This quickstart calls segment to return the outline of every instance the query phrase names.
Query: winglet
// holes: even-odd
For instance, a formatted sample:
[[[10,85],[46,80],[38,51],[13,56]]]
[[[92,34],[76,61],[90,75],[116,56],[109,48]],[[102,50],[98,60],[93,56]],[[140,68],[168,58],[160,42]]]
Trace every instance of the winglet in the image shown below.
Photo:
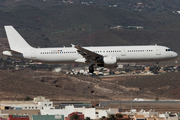
[[[76,46],[73,44],[70,45],[74,48]]]

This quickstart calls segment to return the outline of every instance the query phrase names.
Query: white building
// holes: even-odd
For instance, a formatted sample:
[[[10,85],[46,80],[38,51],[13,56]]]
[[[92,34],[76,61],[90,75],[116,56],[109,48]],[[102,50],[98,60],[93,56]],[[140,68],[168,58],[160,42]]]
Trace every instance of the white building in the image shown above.
[[[56,109],[53,107],[46,106],[48,107],[44,107],[39,111],[41,111],[41,115],[64,115],[64,117],[68,117],[69,114],[73,112],[74,112],[74,106],[65,106],[65,109]]]
[[[80,113],[84,114],[85,119],[86,117],[90,117],[90,119],[96,119],[97,118],[96,113],[96,109],[94,108],[87,108],[84,107],[80,108],[74,108],[74,112],[82,112]]]
[[[118,109],[111,109],[111,108],[107,110],[97,110],[94,108],[84,108],[86,107],[78,108],[74,108],[73,104],[72,106],[65,106],[65,108],[63,109],[56,109],[53,107],[48,107],[50,106],[44,107],[44,108],[39,111],[41,111],[41,115],[64,115],[64,117],[68,117],[69,114],[73,112],[80,112],[85,115],[84,116],[86,119],[86,117],[90,117],[90,119],[98,119],[104,117],[102,116],[108,117],[108,115],[113,114],[114,114],[118,113]]]
[[[110,108],[107,110],[96,110],[96,119],[99,119],[103,117],[103,116],[108,117],[109,115],[118,113],[118,109],[116,108]]]
[[[44,99],[46,98],[42,96],[39,96],[35,97],[33,101],[34,103],[43,102],[49,102],[49,99]]]

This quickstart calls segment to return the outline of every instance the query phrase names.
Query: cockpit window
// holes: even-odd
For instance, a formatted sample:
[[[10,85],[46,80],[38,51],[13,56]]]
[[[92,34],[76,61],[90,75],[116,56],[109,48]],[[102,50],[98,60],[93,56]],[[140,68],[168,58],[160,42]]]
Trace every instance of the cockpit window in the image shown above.
[[[171,49],[166,49],[166,51],[171,51]]]

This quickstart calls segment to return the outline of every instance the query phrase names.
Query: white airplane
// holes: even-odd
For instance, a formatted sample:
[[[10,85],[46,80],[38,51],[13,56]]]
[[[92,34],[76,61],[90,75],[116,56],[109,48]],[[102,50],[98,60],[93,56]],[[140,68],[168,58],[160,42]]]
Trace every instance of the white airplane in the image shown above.
[[[84,63],[89,64],[89,72],[92,73],[94,72],[94,65],[98,66],[112,69],[117,67],[117,62],[156,62],[170,60],[175,58],[179,55],[177,53],[173,51],[172,52],[170,48],[164,46],[154,45],[131,46],[117,46],[95,47],[81,47],[76,45],[72,45],[72,47],[67,47],[45,48],[35,48],[30,46],[23,38],[13,27],[14,26],[5,26],[5,29],[10,47],[10,50],[4,51],[3,50],[3,55],[5,55],[22,59],[26,59],[30,60],[43,62],[62,63]]]

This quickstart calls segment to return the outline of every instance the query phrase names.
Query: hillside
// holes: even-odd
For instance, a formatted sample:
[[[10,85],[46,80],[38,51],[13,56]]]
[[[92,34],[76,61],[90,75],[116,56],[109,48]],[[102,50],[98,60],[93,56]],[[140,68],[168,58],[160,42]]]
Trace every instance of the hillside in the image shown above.
[[[180,52],[179,48],[180,46],[179,40],[180,36],[178,28],[179,28],[179,20],[180,16],[167,12],[141,13],[128,11],[124,9],[118,8],[110,8],[106,6],[89,5],[75,4],[60,4],[58,5],[50,5],[43,8],[37,7],[34,5],[24,5],[7,7],[0,10],[0,16],[4,16],[0,20],[0,38],[6,38],[3,26],[6,25],[13,25],[28,42],[31,45],[35,47],[45,47],[70,46],[71,43],[76,44],[83,46],[87,46],[91,45],[95,46],[108,45],[128,45],[157,44],[164,45],[169,47],[178,52]],[[117,25],[126,26],[133,26],[138,25],[144,26],[145,29],[141,30],[134,30],[127,29],[113,30],[109,28]]]
[[[112,9],[106,7],[100,8],[96,6],[78,5],[74,5],[68,4],[66,5],[61,5],[49,7],[42,9],[33,6],[27,5],[20,6],[11,8],[4,11],[0,11],[1,16],[3,16],[0,22],[1,30],[4,25],[8,25],[10,24],[18,28],[21,33],[29,42],[35,46],[41,43],[43,47],[44,46],[50,45],[52,46],[59,45],[70,45],[70,42],[77,43],[81,43],[81,45],[87,45],[84,41],[87,36],[94,32],[101,30],[107,30],[110,26],[119,25],[134,25],[145,24],[149,22],[147,19],[137,14],[133,13],[120,9],[116,9],[112,8]],[[6,37],[3,31],[2,37]]]
[[[180,31],[176,28],[180,27],[180,23],[173,23],[175,24],[171,24],[165,27],[152,30],[144,29],[146,30],[121,30],[103,31],[99,31],[92,34],[87,38],[86,39],[86,43],[89,45],[95,46],[108,45],[153,45],[155,44],[162,45],[170,47],[173,51],[180,52],[180,44],[179,37]]]
[[[66,4],[47,2],[34,2],[26,0],[28,3],[20,2],[15,3],[11,0],[7,0],[6,2],[0,1],[0,43],[2,44],[1,51],[7,49],[8,45],[4,29],[4,25],[13,25],[22,36],[27,40],[29,44],[35,47],[49,47],[70,46],[71,43],[83,46],[123,45],[132,45],[153,44],[164,45],[169,47],[180,54],[180,40],[179,42],[180,34],[180,22],[179,24],[180,15],[171,13],[174,10],[179,10],[179,1],[175,0],[167,0],[163,1],[159,0],[148,1],[134,0],[123,1],[119,2],[119,0],[105,0],[101,1],[93,0],[94,4],[90,5],[76,4]],[[133,98],[146,98],[155,99],[158,97],[180,99],[179,88],[180,75],[177,73],[170,73],[162,75],[146,76],[127,76],[97,77],[73,76],[60,73],[53,73],[49,71],[33,71],[29,70],[19,71],[9,71],[5,70],[0,72],[0,100],[21,100],[28,96],[32,98],[41,95],[51,99],[52,100],[115,100],[119,99],[126,100],[130,100],[130,91],[133,91]],[[145,28],[141,30],[133,29],[110,29],[110,28],[118,25],[125,26],[142,26]],[[118,4],[117,8],[108,7],[109,4]],[[137,9],[137,3],[142,1],[142,6]]]
[[[30,70],[18,71],[7,71],[3,70],[5,71],[0,71],[0,100],[21,100],[28,96],[32,98],[36,96],[41,95],[52,100],[115,100],[119,99],[124,100],[130,100],[130,91],[134,92],[133,93],[133,98],[144,98],[155,99],[156,97],[163,98],[170,98],[179,99],[180,97],[178,91],[179,87],[178,78],[180,78],[178,73],[170,73],[162,75],[146,76],[122,76],[100,77],[102,78],[97,77],[77,76],[68,75],[60,73],[55,73],[47,71],[34,71]]]

